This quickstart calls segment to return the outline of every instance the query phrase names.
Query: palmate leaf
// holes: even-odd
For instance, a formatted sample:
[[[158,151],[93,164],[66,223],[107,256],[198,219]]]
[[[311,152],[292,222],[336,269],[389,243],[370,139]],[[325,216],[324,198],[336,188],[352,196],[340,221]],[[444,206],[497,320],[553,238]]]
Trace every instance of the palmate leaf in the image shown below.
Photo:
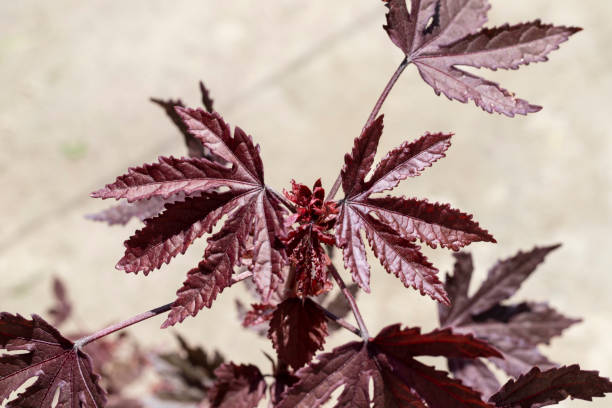
[[[488,342],[501,352],[503,359],[491,358],[491,362],[511,376],[516,377],[527,372],[534,366],[544,370],[556,367],[556,364],[548,360],[536,347],[541,344],[549,344],[552,338],[561,335],[563,331],[580,320],[563,316],[545,303],[525,302],[514,305],[504,305],[500,303],[511,297],[544,260],[548,254],[559,247],[559,245],[544,247],[537,247],[530,251],[520,252],[514,256],[496,263],[490,270],[487,278],[473,295],[469,295],[469,287],[473,269],[472,257],[466,253],[455,254],[456,261],[453,275],[447,275],[445,287],[452,303],[451,307],[439,306],[440,327],[451,327],[455,332],[473,335]],[[457,361],[449,360],[449,367],[456,377],[480,390],[485,396],[493,394],[492,385],[496,376],[481,363],[477,367],[472,361]]]
[[[565,366],[544,371],[534,368],[528,373],[515,380],[510,380],[499,392],[492,396],[490,401],[496,404],[495,406],[502,408],[537,408],[557,404],[568,397],[591,401],[593,397],[604,397],[606,393],[612,393],[612,383],[606,378],[599,376],[598,372],[581,370],[578,365]]]
[[[361,231],[365,232],[370,245],[386,270],[400,278],[406,287],[412,287],[442,303],[449,303],[442,283],[437,276],[437,270],[431,265],[413,242],[417,239],[433,247],[438,245],[456,250],[472,242],[483,241],[495,242],[494,238],[467,215],[446,205],[429,203],[425,200],[410,199],[389,196],[375,199],[369,195],[394,188],[401,180],[418,175],[426,168],[442,157],[450,145],[450,134],[427,134],[414,142],[406,142],[390,152],[383,158],[367,181],[365,177],[371,168],[383,127],[383,119],[381,115],[377,120],[370,124],[355,141],[352,153],[345,156],[345,164],[341,172],[343,189],[346,195],[339,205],[340,212],[335,226],[336,242],[342,248],[345,266],[350,270],[354,281],[365,291],[369,291],[370,270],[366,257],[365,247],[361,237]]]
[[[106,400],[105,393],[98,384],[98,376],[93,373],[91,360],[88,356],[39,316],[33,315],[31,321],[19,315],[0,313],[0,347],[9,351],[23,351],[27,353],[0,355],[0,403],[30,378],[37,377],[36,381],[5,406],[9,408],[51,408],[57,391],[59,393],[56,408],[103,408]]]
[[[386,30],[390,38],[404,53],[409,61],[415,64],[421,76],[438,94],[442,93],[449,98],[465,102],[471,100],[488,113],[496,112],[511,116],[539,111],[541,107],[530,104],[493,82],[467,72],[457,67],[466,66],[493,69],[516,69],[523,65],[547,60],[547,55],[580,29],[576,27],[553,26],[536,21],[515,25],[481,29],[486,22],[490,6],[488,0],[411,0],[410,13],[405,0],[384,0],[388,8]]]
[[[459,408],[494,407],[481,400],[479,393],[448,377],[447,373],[436,370],[417,361],[414,357],[423,355],[471,358],[494,356],[499,356],[497,351],[470,336],[457,335],[448,330],[437,331],[422,335],[419,329],[401,329],[399,325],[392,325],[384,329],[373,339],[368,342],[351,342],[335,349],[330,353],[320,354],[317,361],[299,370],[297,374],[299,381],[287,391],[277,408],[289,408],[300,406],[316,408],[322,406],[336,389],[344,387],[333,408],[367,408],[373,403],[375,408],[399,407]],[[369,392],[370,379],[374,385],[373,396]]]
[[[284,212],[276,195],[269,190],[264,183],[263,166],[259,153],[259,147],[254,144],[251,137],[238,127],[232,133],[230,128],[217,113],[209,113],[199,109],[176,108],[188,131],[213,155],[212,160],[202,157],[180,158],[160,158],[159,162],[131,169],[128,174],[118,177],[115,182],[91,195],[102,198],[125,198],[129,201],[156,197],[169,198],[176,194],[193,195],[185,200],[166,205],[166,210],[157,217],[147,220],[144,227],[125,243],[126,252],[116,267],[134,273],[142,271],[146,274],[168,262],[175,256],[186,251],[195,239],[210,231],[222,217],[229,216],[221,230],[209,238],[203,261],[189,273],[186,281],[177,293],[178,297],[164,327],[180,322],[190,315],[195,316],[202,307],[209,307],[217,294],[230,284],[234,267],[242,263],[247,252],[251,260],[246,264],[253,273],[253,279],[265,304],[283,281],[281,270],[287,258],[280,240],[285,234],[283,220]]]

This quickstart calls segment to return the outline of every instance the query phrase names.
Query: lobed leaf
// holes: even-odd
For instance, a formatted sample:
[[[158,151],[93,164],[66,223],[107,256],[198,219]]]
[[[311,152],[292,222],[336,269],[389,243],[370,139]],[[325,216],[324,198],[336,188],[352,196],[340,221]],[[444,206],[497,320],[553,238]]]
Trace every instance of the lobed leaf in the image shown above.
[[[211,231],[214,225],[224,216],[229,216],[218,233],[209,239],[203,262],[188,273],[187,279],[177,293],[178,297],[164,327],[180,322],[190,315],[194,316],[204,307],[209,307],[218,294],[230,284],[235,267],[243,263],[244,256],[248,254],[249,264],[244,263],[253,273],[253,278],[263,303],[268,303],[282,286],[286,255],[282,238],[286,236],[284,221],[285,212],[277,195],[265,186],[262,161],[259,152],[251,137],[238,127],[232,132],[230,127],[219,114],[198,109],[190,109],[178,106],[175,111],[188,133],[201,143],[205,152],[210,152],[209,157],[175,158],[160,158],[159,162],[132,169],[113,183],[94,193],[95,197],[110,198],[126,198],[130,201],[156,197],[195,195],[184,201],[168,204],[165,211],[158,216],[147,220],[146,225],[125,243],[126,250],[117,267],[128,272],[142,272],[146,274],[168,262],[179,253],[184,253],[194,240]],[[209,105],[208,95],[203,91],[203,102]]]
[[[513,305],[504,305],[499,303],[513,295],[523,282],[537,267],[544,260],[545,256],[559,246],[536,248],[526,253],[520,252],[513,257],[497,263],[489,272],[489,276],[472,297],[468,292],[473,269],[472,259],[469,254],[457,254],[453,275],[447,275],[445,286],[453,303],[451,307],[439,306],[440,325],[444,327],[452,327],[455,332],[470,334],[487,341],[501,352],[503,359],[491,358],[491,362],[511,376],[516,377],[527,372],[534,366],[544,369],[554,368],[556,364],[547,359],[536,347],[540,344],[548,344],[552,338],[559,335],[566,329],[581,320],[564,317],[545,303],[525,302]],[[468,363],[455,364],[449,360],[449,366],[456,376],[467,381],[486,394],[490,396],[494,377],[486,367]]]
[[[8,398],[12,391],[16,390],[29,379],[36,377],[35,382],[6,404],[6,408],[71,408],[75,407],[94,408],[102,408],[106,401],[105,393],[98,384],[98,376],[93,373],[91,360],[79,347],[61,335],[58,331],[39,316],[33,315],[31,321],[20,316],[2,312],[0,316],[0,347],[10,351],[24,351],[25,353],[0,355],[0,403]],[[56,405],[52,405],[56,393],[60,393]]]
[[[342,248],[345,267],[350,270],[353,279],[364,291],[369,292],[370,271],[360,231],[364,231],[370,245],[386,270],[398,276],[407,287],[412,287],[442,303],[449,302],[443,287],[436,275],[437,271],[425,258],[411,241],[418,239],[434,247],[439,244],[456,250],[474,241],[496,242],[493,237],[472,220],[472,216],[453,209],[449,205],[434,204],[414,199],[409,200],[398,197],[370,198],[371,194],[394,188],[403,179],[417,175],[443,156],[450,144],[450,134],[427,134],[416,141],[403,143],[400,147],[391,151],[378,165],[368,181],[363,180],[371,167],[382,128],[382,116],[374,122],[355,140],[352,152],[345,156],[345,165],[341,174],[343,186],[347,196],[339,202],[339,212],[335,225],[336,244]]]
[[[298,371],[299,381],[287,391],[277,408],[288,408],[296,406],[319,407],[329,400],[333,392],[338,388],[344,387],[333,408],[347,407],[367,408],[373,402],[375,407],[465,408],[494,407],[481,400],[477,392],[463,385],[459,381],[448,378],[447,374],[424,365],[413,358],[419,355],[434,355],[457,356],[469,358],[499,355],[495,350],[470,336],[455,335],[448,331],[437,332],[421,335],[419,329],[400,329],[399,325],[393,325],[384,329],[373,339],[368,342],[351,342],[318,356],[316,361]],[[374,393],[370,396],[369,387],[370,380],[374,385]]]
[[[485,24],[490,6],[487,0],[412,0],[410,13],[404,0],[385,0],[388,8],[387,23],[384,27],[393,43],[403,51],[409,61],[415,64],[422,78],[433,88],[437,95],[443,93],[450,99],[466,102],[472,100],[485,111],[501,113],[511,117],[517,114],[526,114],[539,111],[540,107],[518,98],[495,83],[462,70],[458,66],[484,67],[491,69],[516,69],[523,65],[547,60],[547,55],[580,29],[575,27],[553,26],[536,21],[512,26],[506,25],[495,28],[480,28]]]

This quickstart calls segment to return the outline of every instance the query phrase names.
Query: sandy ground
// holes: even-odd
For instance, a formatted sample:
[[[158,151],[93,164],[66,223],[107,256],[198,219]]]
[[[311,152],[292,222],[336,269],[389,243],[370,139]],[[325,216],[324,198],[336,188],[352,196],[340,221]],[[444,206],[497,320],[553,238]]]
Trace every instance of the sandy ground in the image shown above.
[[[197,80],[207,82],[225,119],[249,131],[262,146],[267,182],[278,189],[288,186],[291,178],[310,184],[319,176],[329,188],[382,87],[402,57],[382,30],[384,8],[377,0],[339,0],[335,2],[286,0],[254,3],[246,0],[170,2],[155,0],[81,2],[76,0],[0,2],[0,208],[3,214],[0,232],[1,309],[24,314],[43,313],[50,304],[49,287],[53,274],[65,278],[76,304],[79,328],[94,329],[172,300],[186,272],[203,253],[203,239],[170,265],[146,277],[123,274],[113,268],[122,253],[122,243],[139,224],[111,228],[82,218],[111,204],[87,196],[131,166],[154,160],[159,155],[183,155],[182,141],[159,108],[146,101],[150,97],[181,97],[190,105],[198,104]],[[453,131],[456,135],[448,156],[419,178],[402,183],[402,194],[446,202],[471,213],[498,238],[498,245],[472,244],[479,280],[494,261],[540,244],[563,243],[515,297],[549,302],[569,316],[586,318],[545,350],[548,356],[561,364],[577,363],[612,377],[610,238],[612,223],[612,140],[609,128],[612,54],[610,50],[612,2],[588,4],[567,0],[518,0],[511,2],[492,1],[491,25],[536,19],[586,28],[546,62],[515,71],[483,73],[531,102],[545,106],[542,112],[512,120],[438,97],[421,80],[413,66],[407,70],[384,107],[386,123],[381,152],[428,131]],[[172,344],[174,331],[230,355],[238,362],[267,363],[260,350],[270,350],[268,343],[242,331],[234,315],[233,300],[245,293],[239,289],[225,291],[211,311],[205,311],[176,329],[159,331],[160,318],[143,324],[131,331],[145,343],[165,348]],[[373,271],[373,294],[359,298],[372,333],[393,321],[433,329],[436,306],[376,267]],[[440,249],[427,253],[442,272],[451,269],[451,252]],[[591,403],[565,402],[562,407],[608,407],[611,399]],[[328,342],[334,346],[351,337],[339,334]]]

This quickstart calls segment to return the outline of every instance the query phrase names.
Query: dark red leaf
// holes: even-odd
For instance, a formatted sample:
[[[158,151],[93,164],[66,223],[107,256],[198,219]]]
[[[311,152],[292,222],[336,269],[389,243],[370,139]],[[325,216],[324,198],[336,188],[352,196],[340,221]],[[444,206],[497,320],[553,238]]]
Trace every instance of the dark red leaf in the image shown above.
[[[229,285],[235,267],[244,263],[253,273],[253,278],[263,303],[268,303],[282,286],[286,256],[282,239],[286,236],[284,221],[285,212],[277,195],[265,186],[259,148],[245,132],[238,128],[232,133],[230,126],[216,113],[178,107],[176,111],[184,123],[186,129],[211,153],[210,158],[161,158],[159,163],[132,169],[114,183],[94,193],[95,197],[126,198],[130,201],[153,197],[168,197],[179,194],[200,194],[184,201],[168,205],[166,210],[157,217],[147,220],[146,226],[127,241],[125,255],[118,264],[118,268],[131,272],[142,271],[146,274],[168,262],[179,253],[184,253],[195,239],[210,231],[220,218],[229,216],[219,232],[209,239],[203,260],[194,270],[190,271],[164,327],[175,324],[189,315],[195,316],[202,307],[209,307],[219,292]]]
[[[382,330],[375,339],[375,343],[389,355],[392,355],[402,359],[420,355],[454,357],[472,358],[481,357],[501,357],[500,353],[486,343],[476,339],[470,335],[458,335],[453,333],[450,329],[436,330],[427,334],[421,334],[420,328],[408,328],[402,329],[398,323],[387,327]]]
[[[334,391],[340,387],[345,387],[345,394],[355,396],[350,405],[345,402],[338,402],[333,408],[370,408],[368,393],[369,377],[380,376],[373,361],[370,357],[366,346],[360,342],[352,342],[336,348],[331,352],[318,355],[316,361],[296,372],[299,380],[296,384],[285,392],[282,400],[276,408],[284,408],[305,407],[316,408],[322,406],[331,396]],[[368,380],[364,382],[363,377]]]
[[[439,245],[457,250],[461,247],[475,241],[495,242],[494,238],[468,215],[443,204],[430,204],[426,200],[406,199],[398,197],[370,198],[370,195],[394,188],[403,179],[416,176],[444,155],[450,144],[450,134],[428,134],[413,142],[407,142],[390,152],[378,165],[368,181],[363,180],[371,167],[382,128],[382,116],[356,139],[351,154],[346,155],[342,176],[343,187],[347,195],[339,204],[340,211],[335,224],[336,244],[342,248],[345,267],[350,270],[353,279],[364,291],[369,292],[370,270],[360,232],[364,231],[374,252],[388,272],[397,275],[407,287],[412,287],[442,303],[448,303],[448,299],[441,283],[436,276],[437,270],[427,261],[413,241],[418,239],[433,247]]]
[[[211,408],[255,408],[263,397],[266,389],[266,384],[263,377],[258,368],[252,365],[236,365],[232,363],[225,363],[215,370],[215,374],[217,379],[210,392],[209,397]]]
[[[270,325],[268,336],[271,340],[280,360],[285,362],[295,369],[299,368],[310,361],[317,350],[322,350],[327,334],[327,320],[325,314],[310,299],[290,298],[283,301],[274,312]]]
[[[512,296],[524,281],[544,259],[546,255],[559,246],[550,246],[536,249],[526,253],[519,252],[516,256],[497,263],[489,272],[489,276],[472,297],[468,292],[473,269],[472,260],[470,254],[457,254],[453,276],[447,274],[446,287],[453,304],[450,308],[439,306],[441,327],[452,327],[455,332],[472,334],[487,341],[501,352],[504,358],[490,358],[495,365],[510,375],[515,377],[525,373],[535,366],[546,369],[557,366],[538,351],[537,345],[549,343],[552,338],[559,335],[567,328],[581,320],[564,317],[545,303],[526,302],[515,305],[502,305],[500,302]],[[490,392],[490,386],[485,387],[490,377],[485,369],[471,368],[462,372],[451,370],[457,375],[465,379],[468,374],[478,375],[484,373],[486,378],[473,378],[468,381],[474,384],[483,384],[483,387],[475,387],[486,393]]]
[[[492,408],[492,406],[483,402],[477,392],[448,377],[445,373],[424,365],[413,358],[419,355],[440,355],[470,358],[500,355],[495,350],[470,336],[454,335],[449,331],[433,332],[422,336],[419,329],[400,329],[399,325],[393,325],[382,330],[380,334],[366,344],[362,342],[352,342],[318,356],[316,361],[298,371],[297,376],[301,379],[286,392],[283,399],[277,408],[289,408],[300,406],[316,408],[322,406],[336,389],[344,387],[333,408],[344,407],[367,408],[373,401],[375,407],[454,408]],[[374,393],[370,396],[369,389],[370,380],[374,385]]]
[[[555,405],[568,397],[591,401],[593,397],[604,397],[606,393],[612,393],[612,383],[606,378],[599,376],[598,372],[581,370],[577,364],[565,367],[555,368],[542,372],[539,368],[534,368],[528,373],[515,380],[510,380],[498,393],[491,397],[491,401],[501,408],[537,408],[550,405]]]
[[[523,65],[547,60],[547,55],[580,29],[575,27],[554,26],[541,23],[537,20],[530,23],[481,29],[487,19],[487,13],[490,7],[487,0],[412,0],[410,13],[404,0],[385,0],[388,8],[387,23],[384,27],[391,39],[404,53],[409,61],[416,65],[422,78],[431,86],[437,94],[444,93],[448,98],[465,102],[472,100],[485,111],[502,113],[509,116],[534,112],[542,109],[518,98],[495,83],[457,68],[461,66],[485,67],[491,69],[516,69]]]
[[[59,397],[56,407],[61,408],[83,407],[100,408],[106,403],[105,393],[98,384],[98,376],[93,373],[91,359],[70,341],[64,337],[54,328],[37,315],[32,315],[32,320],[28,320],[20,316],[7,313],[0,313],[0,347],[9,351],[25,351],[25,353],[0,355],[0,401],[4,400],[30,378],[37,377],[36,381],[5,406],[9,408],[51,408],[55,395],[59,391]]]

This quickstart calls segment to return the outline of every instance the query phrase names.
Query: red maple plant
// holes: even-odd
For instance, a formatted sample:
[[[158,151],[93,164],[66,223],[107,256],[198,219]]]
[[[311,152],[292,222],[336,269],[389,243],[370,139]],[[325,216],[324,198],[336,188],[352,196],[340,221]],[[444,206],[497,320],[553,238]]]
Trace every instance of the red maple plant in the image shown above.
[[[149,274],[185,251],[198,238],[210,233],[202,260],[188,273],[173,302],[72,342],[36,314],[31,320],[4,312],[0,317],[0,347],[24,353],[0,356],[0,401],[32,377],[37,380],[5,405],[9,407],[103,407],[106,400],[84,346],[137,322],[169,311],[162,328],[172,326],[210,306],[223,290],[243,280],[252,281],[258,300],[245,315],[244,326],[265,326],[276,353],[271,374],[264,376],[256,366],[224,363],[214,371],[214,384],[207,388],[201,406],[255,408],[269,389],[269,405],[278,408],[323,406],[340,387],[334,407],[420,408],[537,407],[554,404],[569,396],[588,400],[612,391],[612,383],[595,372],[582,370],[577,366],[559,367],[541,355],[535,346],[547,342],[577,320],[565,318],[544,303],[502,304],[554,247],[538,248],[497,264],[476,294],[468,296],[472,259],[466,254],[457,255],[456,271],[443,284],[435,267],[426,259],[416,242],[457,251],[475,241],[495,242],[495,238],[467,214],[448,205],[387,194],[405,179],[417,176],[444,156],[451,143],[451,134],[431,133],[399,144],[373,168],[376,151],[383,132],[383,117],[379,110],[406,66],[412,63],[435,92],[463,102],[470,100],[486,111],[509,115],[534,113],[540,109],[490,81],[459,69],[460,65],[498,69],[515,69],[522,65],[546,60],[548,54],[580,29],[548,25],[537,22],[483,29],[489,7],[488,0],[410,0],[387,0],[386,31],[405,56],[382,93],[327,196],[319,179],[312,188],[296,182],[282,194],[266,184],[259,146],[239,126],[233,130],[215,110],[207,89],[201,84],[204,109],[186,108],[181,101],[152,100],[163,107],[185,137],[190,157],[162,157],[155,163],[135,167],[91,196],[127,201],[92,218],[121,224],[135,216],[144,220],[144,226],[125,242],[125,253],[116,267],[127,272]],[[359,289],[370,293],[370,268],[362,233],[386,272],[439,303],[441,328],[430,333],[393,323],[371,338],[352,292],[331,260],[330,250],[340,248],[346,269]],[[322,305],[321,301],[337,284],[354,316],[357,327]],[[314,357],[325,345],[330,320],[361,338]],[[418,356],[445,356],[453,375],[419,362]],[[503,388],[482,359],[488,359],[513,377]],[[341,186],[344,196],[334,199]]]

